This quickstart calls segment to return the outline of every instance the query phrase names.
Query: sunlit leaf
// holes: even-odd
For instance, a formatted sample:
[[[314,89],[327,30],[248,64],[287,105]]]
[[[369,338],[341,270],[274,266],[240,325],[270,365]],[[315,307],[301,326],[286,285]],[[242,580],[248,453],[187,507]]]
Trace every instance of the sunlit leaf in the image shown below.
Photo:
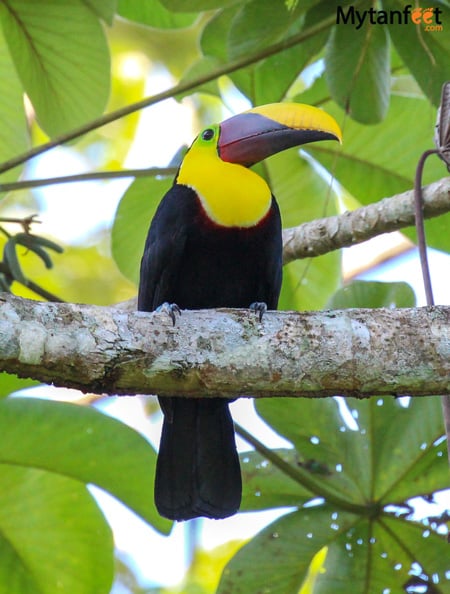
[[[113,574],[113,541],[110,529],[92,496],[81,482],[52,473],[16,465],[0,464],[0,578],[0,591],[10,594],[105,594],[110,592]]]
[[[0,19],[12,58],[24,88],[34,106],[39,123],[46,133],[53,136],[80,125],[100,115],[105,107],[109,92],[109,54],[104,32],[98,20],[91,10],[79,0],[65,0],[64,4],[43,0],[37,3],[32,0],[11,0],[7,3],[0,3]]]
[[[0,401],[0,463],[50,471],[86,483],[92,483],[114,495],[159,530],[167,531],[169,524],[158,515],[153,503],[153,484],[156,456],[150,445],[136,432],[124,424],[93,409],[65,403],[25,398],[13,398]]]

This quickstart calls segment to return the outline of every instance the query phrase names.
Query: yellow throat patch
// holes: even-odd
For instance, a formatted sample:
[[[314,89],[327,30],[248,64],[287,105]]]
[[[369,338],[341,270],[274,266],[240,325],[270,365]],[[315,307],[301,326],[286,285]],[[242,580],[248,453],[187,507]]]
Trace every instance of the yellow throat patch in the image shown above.
[[[196,192],[207,215],[216,224],[227,227],[251,227],[257,225],[264,217],[270,209],[272,197],[270,189],[264,180],[254,172],[243,166],[222,161],[217,153],[217,145],[219,134],[219,125],[215,125],[203,131],[196,139],[185,156],[181,165],[176,182],[190,187]]]

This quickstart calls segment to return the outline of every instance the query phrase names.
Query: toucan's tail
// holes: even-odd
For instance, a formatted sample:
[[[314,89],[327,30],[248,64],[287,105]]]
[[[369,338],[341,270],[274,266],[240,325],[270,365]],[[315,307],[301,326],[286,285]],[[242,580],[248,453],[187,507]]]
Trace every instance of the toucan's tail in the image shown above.
[[[227,517],[237,512],[240,504],[242,487],[239,460],[236,449],[233,423],[227,401],[219,398],[203,399],[173,398],[161,398],[160,403],[164,413],[164,421],[156,470],[155,487],[155,504],[161,515],[174,520],[186,520],[201,516],[218,519]]]

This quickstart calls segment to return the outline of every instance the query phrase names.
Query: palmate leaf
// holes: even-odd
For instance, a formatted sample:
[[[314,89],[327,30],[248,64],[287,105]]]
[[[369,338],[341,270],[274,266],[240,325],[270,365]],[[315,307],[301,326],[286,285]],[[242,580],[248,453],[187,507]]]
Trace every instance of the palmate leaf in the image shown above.
[[[342,501],[342,508],[337,501],[312,507],[304,507],[275,521],[241,549],[225,569],[218,594],[229,592],[269,591],[276,594],[298,594],[312,557],[326,545],[325,572],[316,577],[315,592],[346,592],[372,594],[391,588],[391,592],[400,592],[419,570],[422,580],[436,580],[436,592],[442,593],[450,591],[445,537],[429,527],[391,515],[383,509],[388,503],[400,504],[410,498],[446,488],[449,480],[444,441],[439,439],[443,432],[439,398],[414,398],[408,408],[389,398],[366,401],[347,399],[348,411],[354,421],[351,428],[345,423],[333,399],[321,400],[276,399],[259,400],[256,405],[258,411],[271,426],[294,445],[295,451],[282,456],[293,464],[311,469],[311,476],[318,483],[317,495],[321,496],[325,490]],[[295,505],[307,496],[300,483],[297,494],[289,476],[283,481],[268,464],[261,465],[261,460],[250,471],[249,491],[243,501],[264,500],[265,476],[271,474],[280,488],[280,503]],[[277,505],[276,495],[268,491],[268,500]],[[251,490],[260,489],[260,495],[251,499]],[[348,504],[355,504],[355,513],[349,512]]]

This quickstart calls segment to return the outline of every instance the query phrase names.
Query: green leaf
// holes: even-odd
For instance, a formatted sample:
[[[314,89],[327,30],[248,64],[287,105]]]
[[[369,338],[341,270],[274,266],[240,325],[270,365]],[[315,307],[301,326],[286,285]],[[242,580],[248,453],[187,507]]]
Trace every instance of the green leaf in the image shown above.
[[[39,385],[39,382],[30,379],[26,379],[20,378],[13,374],[9,374],[5,372],[0,372],[0,398],[8,396],[11,394],[33,386]]]
[[[349,26],[337,25],[333,28],[326,50],[326,76],[331,93],[334,99],[353,119],[366,124],[378,123],[384,119],[389,104],[390,84],[390,62],[389,39],[386,27],[367,24],[358,29]]]
[[[405,25],[389,25],[389,32],[396,49],[407,67],[413,75],[426,96],[438,107],[440,101],[441,91],[443,82],[450,79],[450,37],[446,28],[450,20],[450,7],[445,3],[436,0],[432,5],[434,9],[439,7],[442,12],[440,18],[443,25],[442,30],[432,31],[427,31],[424,24],[416,25],[412,23]],[[403,10],[405,4],[397,0],[384,0],[383,4],[387,10]],[[422,6],[423,10],[429,6]],[[433,20],[433,26],[437,25]]]
[[[97,117],[102,113],[109,95],[109,53],[104,32],[97,18],[88,7],[79,0],[67,0],[63,3],[41,0],[38,4],[33,0],[10,0],[0,3],[0,17],[9,49],[22,84],[34,107],[39,122],[44,131],[51,136],[57,135]]]
[[[240,454],[243,483],[243,493],[240,511],[258,510],[289,506],[299,506],[311,499],[311,492],[283,472],[271,461],[258,452],[251,451]],[[298,457],[294,449],[277,449],[272,452],[286,462],[296,465],[298,461]]]
[[[156,28],[167,29],[188,27],[194,23],[198,14],[177,14],[169,10],[157,0],[145,0],[145,3],[140,0],[119,0],[118,7],[118,14],[123,17],[141,24]]]
[[[342,531],[350,529],[358,520],[357,516],[346,513],[339,513],[339,532],[331,529],[333,509],[327,506],[318,506],[288,514],[269,525],[248,543],[242,547],[225,568],[216,594],[247,594],[251,592],[270,592],[270,594],[298,594],[306,575],[313,556],[322,548],[335,540]]]
[[[327,309],[362,308],[403,307],[415,307],[415,294],[411,287],[405,282],[396,282],[392,283],[382,282],[353,281],[336,292],[327,304]]]
[[[228,52],[230,60],[234,60],[246,54],[253,53],[278,41],[296,16],[287,9],[284,0],[248,0],[242,7],[233,19],[228,38]]]
[[[224,62],[227,60],[227,54],[228,50],[227,43],[230,28],[233,20],[239,9],[239,5],[235,5],[217,12],[206,24],[202,32],[200,40],[201,47],[203,52],[206,56],[210,56],[218,58]]]
[[[23,106],[23,95],[22,88],[9,53],[3,34],[0,26],[0,79],[2,82],[2,86],[0,106],[0,162],[5,161],[18,154],[25,152],[29,147],[30,142],[27,130],[27,125],[25,113]],[[20,173],[22,166],[9,171],[1,175],[1,182],[5,183],[15,181]],[[2,198],[4,194],[0,194],[0,199]]]
[[[441,439],[444,433],[440,398],[435,396],[412,398],[407,408],[392,398],[373,398],[367,403],[348,398],[347,403],[354,416],[360,431],[365,430],[370,444],[367,448],[374,452],[371,485],[372,497],[386,504],[393,502],[402,502],[417,496],[448,488],[448,469],[445,449],[447,444]]]
[[[75,480],[38,470],[4,464],[0,464],[0,578],[0,593],[16,594],[108,594],[112,585],[113,571],[113,541],[110,529],[92,496],[84,486]]]
[[[156,459],[155,453],[147,441],[128,426],[93,409],[65,403],[25,398],[13,398],[0,401],[0,463],[42,469],[87,483],[92,483],[114,495],[158,530],[166,532],[169,526],[168,522],[160,517],[153,504],[153,481]]]
[[[115,15],[117,4],[117,0],[82,0],[85,5],[95,14],[107,24],[111,26]]]
[[[378,521],[363,519],[348,530],[340,533],[328,548],[323,571],[318,574],[313,594],[346,594],[351,586],[352,594],[365,594],[388,591],[393,592],[404,592],[413,575],[417,573],[419,564],[427,566],[426,581],[436,585],[432,592],[441,593],[448,592],[448,580],[444,578],[446,551],[445,539],[432,532],[429,538],[423,538],[424,526],[390,518],[382,518]],[[336,526],[340,524],[340,514],[336,514]],[[427,563],[429,556],[433,556],[433,565]],[[431,555],[427,552],[428,547],[432,551]]]
[[[164,195],[173,183],[171,179],[138,178],[130,186],[120,201],[112,229],[112,250],[113,256],[122,274],[133,282],[138,283],[140,262],[143,253],[145,241],[151,221],[158,205]]]
[[[178,12],[190,12],[203,11],[226,7],[241,1],[242,0],[160,0],[162,5],[164,5],[169,11]]]

